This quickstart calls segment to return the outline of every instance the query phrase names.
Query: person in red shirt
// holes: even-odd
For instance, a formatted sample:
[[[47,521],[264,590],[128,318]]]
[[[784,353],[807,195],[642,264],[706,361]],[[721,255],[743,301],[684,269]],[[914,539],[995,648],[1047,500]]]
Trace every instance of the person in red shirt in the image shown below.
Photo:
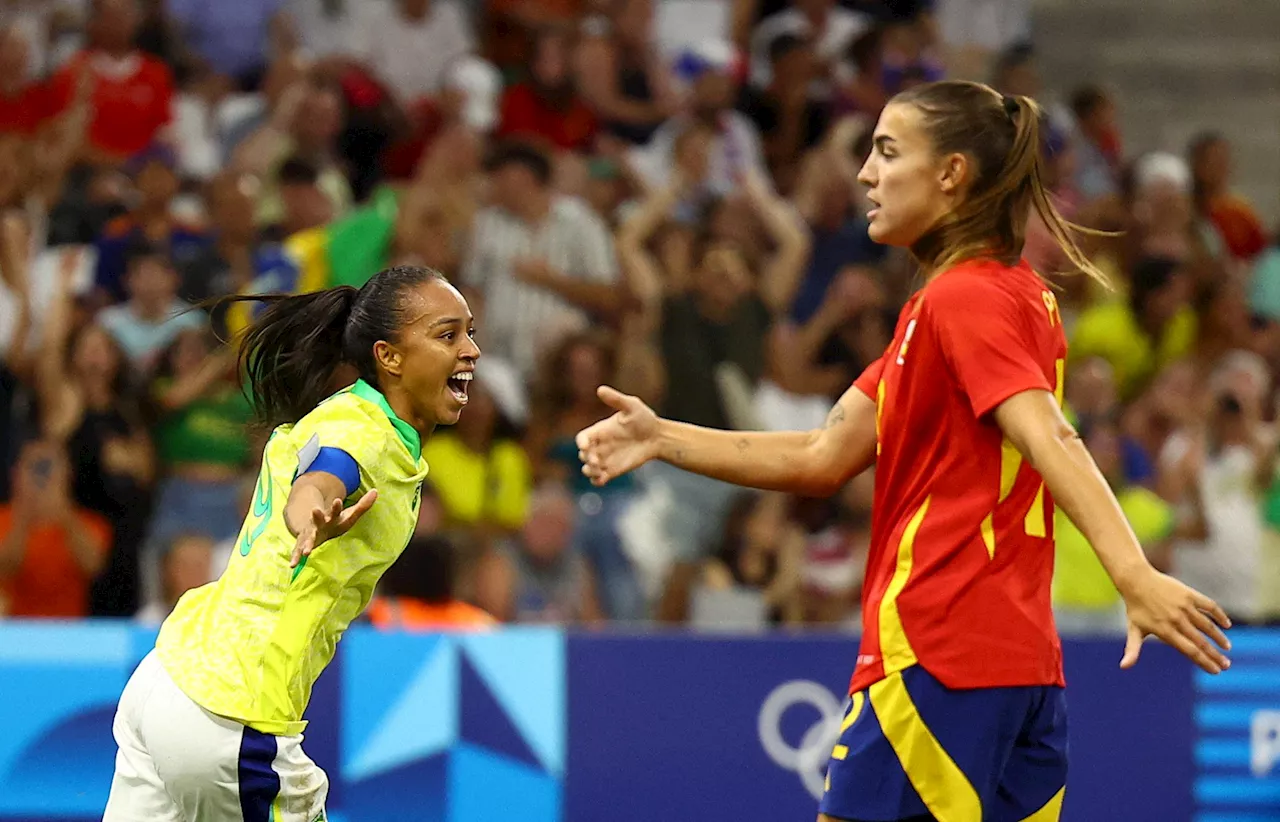
[[[527,81],[509,87],[502,98],[498,136],[545,141],[557,149],[569,151],[586,151],[596,136],[597,124],[594,114],[577,93],[569,64],[571,50],[568,32],[558,29],[546,29],[537,38],[530,76]]]
[[[1079,250],[1041,185],[1040,109],[1029,97],[1005,97],[985,85],[953,81],[920,85],[893,98],[881,114],[859,182],[868,187],[870,239],[911,250],[926,283],[904,307],[891,345],[836,404],[823,428],[809,432],[750,433],[714,431],[660,419],[639,400],[602,386],[600,394],[618,413],[578,434],[584,473],[599,485],[652,459],[737,484],[810,495],[829,495],[867,467],[876,464],[871,543],[863,593],[864,631],[850,689],[851,699],[828,768],[820,820],[1058,820],[1064,793],[1067,761],[1061,650],[1050,609],[1055,500],[1089,539],[1127,605],[1128,637],[1121,667],[1135,664],[1143,638],[1155,634],[1212,674],[1228,667],[1227,617],[1215,602],[1151,567],[1107,484],[1061,410],[1066,344],[1054,291],[1020,258],[1027,219],[1033,207],[1076,267],[1105,281]]]
[[[31,79],[27,70],[30,48],[21,31],[14,27],[0,28],[0,134],[17,134],[27,137],[32,137],[48,117],[48,95],[43,85]]]
[[[87,616],[89,584],[104,564],[112,532],[107,522],[96,514],[76,508],[70,496],[70,477],[66,457],[58,448],[46,443],[30,443],[23,451],[15,471],[13,500],[10,505],[0,506],[0,588],[9,601],[8,616],[17,617],[74,618]]]
[[[60,113],[72,104],[81,75],[88,72],[92,78],[90,100],[92,113],[87,130],[86,158],[98,164],[116,165],[151,145],[170,122],[174,83],[170,70],[163,62],[135,48],[135,37],[141,19],[136,0],[97,0],[89,27],[90,47],[74,56],[49,81],[49,103],[52,113]]]

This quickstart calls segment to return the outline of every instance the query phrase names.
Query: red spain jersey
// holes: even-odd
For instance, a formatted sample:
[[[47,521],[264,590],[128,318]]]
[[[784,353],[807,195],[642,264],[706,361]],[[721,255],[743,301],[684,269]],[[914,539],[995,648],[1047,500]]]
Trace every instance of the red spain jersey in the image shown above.
[[[1052,617],[1050,596],[1053,564],[1053,505],[1040,477],[1003,436],[990,413],[1007,398],[1032,388],[1053,392],[1061,402],[1066,343],[1054,293],[1024,261],[1013,268],[993,261],[968,261],[941,273],[911,298],[900,315],[892,345],[854,384],[877,402],[878,437],[871,544],[863,593],[864,631],[850,692],[861,690],[888,675],[918,663],[949,688],[1063,684],[1061,648]]]

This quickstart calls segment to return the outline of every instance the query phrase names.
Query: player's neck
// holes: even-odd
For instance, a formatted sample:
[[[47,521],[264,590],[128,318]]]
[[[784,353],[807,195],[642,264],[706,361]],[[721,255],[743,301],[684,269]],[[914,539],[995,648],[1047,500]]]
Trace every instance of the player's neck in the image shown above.
[[[419,414],[415,410],[407,395],[403,392],[392,388],[384,393],[387,403],[398,418],[415,429],[424,442],[433,432],[435,426],[434,422],[429,422]]]

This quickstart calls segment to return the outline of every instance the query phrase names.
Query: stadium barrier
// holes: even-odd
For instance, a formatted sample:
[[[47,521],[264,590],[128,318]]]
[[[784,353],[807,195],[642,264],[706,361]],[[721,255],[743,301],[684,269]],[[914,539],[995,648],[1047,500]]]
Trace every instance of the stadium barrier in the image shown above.
[[[304,748],[331,776],[331,822],[630,822],[720,820],[773,822],[814,820],[822,772],[836,733],[856,642],[847,636],[807,635],[739,636],[583,633],[531,628],[463,636],[385,634],[360,626],[349,631],[313,695]],[[1073,640],[1065,643],[1072,765],[1063,819],[1069,822],[1276,822],[1280,817],[1280,631],[1233,631],[1234,667],[1222,677],[1201,676],[1169,649],[1150,643],[1135,671],[1121,672],[1119,640]],[[0,821],[79,822],[101,818],[113,765],[112,715],[127,676],[152,645],[155,633],[122,623],[7,623],[0,629]]]

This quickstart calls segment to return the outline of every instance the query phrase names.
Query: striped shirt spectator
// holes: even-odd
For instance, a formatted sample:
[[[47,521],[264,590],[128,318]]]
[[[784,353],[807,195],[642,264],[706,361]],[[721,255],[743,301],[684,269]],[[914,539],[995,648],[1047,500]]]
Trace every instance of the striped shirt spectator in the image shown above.
[[[565,333],[583,329],[594,319],[611,319],[623,303],[612,238],[605,224],[583,201],[554,194],[549,187],[551,171],[549,161],[536,149],[516,143],[498,152],[490,162],[495,205],[480,211],[474,224],[470,252],[463,269],[463,282],[483,293],[486,319],[481,342],[487,354],[512,362],[527,378],[534,376],[541,353]]]

